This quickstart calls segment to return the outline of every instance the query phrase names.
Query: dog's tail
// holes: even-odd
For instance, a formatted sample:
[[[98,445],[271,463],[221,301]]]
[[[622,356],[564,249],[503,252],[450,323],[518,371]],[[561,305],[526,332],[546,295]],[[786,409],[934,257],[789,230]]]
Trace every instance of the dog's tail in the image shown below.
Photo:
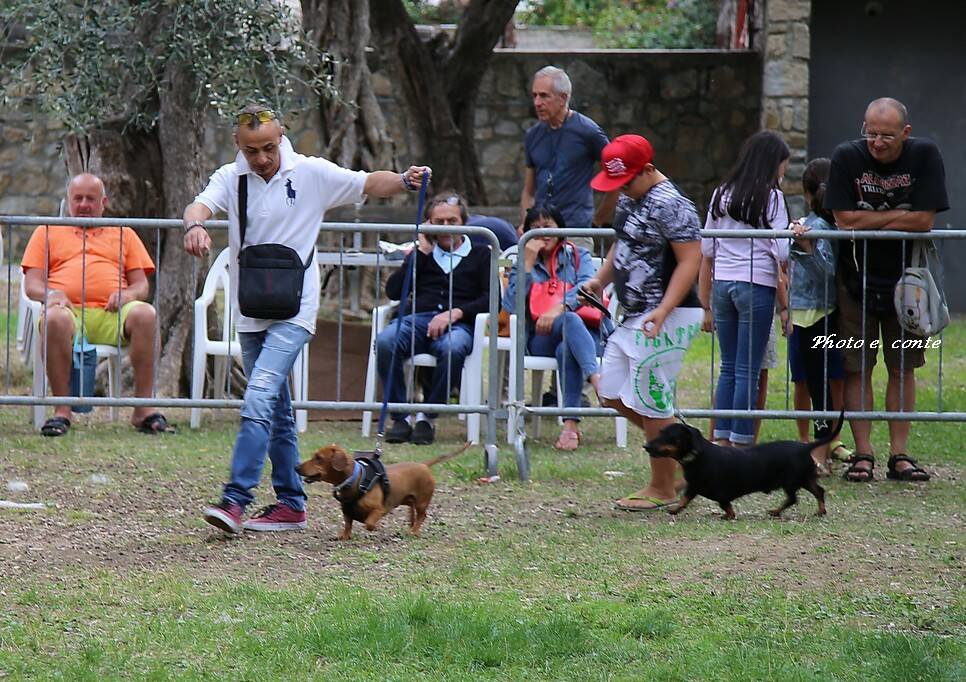
[[[844,422],[844,407],[839,416],[837,425],[832,433],[822,438],[809,442],[809,450],[831,443],[838,436],[842,429]]]
[[[428,467],[430,467],[453,458],[461,454],[471,446],[471,442],[466,442],[462,447],[450,453],[433,458],[422,463]]]

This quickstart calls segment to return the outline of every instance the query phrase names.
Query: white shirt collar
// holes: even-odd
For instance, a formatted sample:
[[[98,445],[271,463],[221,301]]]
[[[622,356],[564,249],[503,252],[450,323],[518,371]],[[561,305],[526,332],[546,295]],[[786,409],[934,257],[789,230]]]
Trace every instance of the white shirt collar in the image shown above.
[[[457,248],[451,251],[445,251],[440,248],[438,244],[434,245],[433,254],[434,259],[445,274],[448,274],[458,266],[462,259],[470,253],[472,246],[470,240],[464,236],[461,245]]]

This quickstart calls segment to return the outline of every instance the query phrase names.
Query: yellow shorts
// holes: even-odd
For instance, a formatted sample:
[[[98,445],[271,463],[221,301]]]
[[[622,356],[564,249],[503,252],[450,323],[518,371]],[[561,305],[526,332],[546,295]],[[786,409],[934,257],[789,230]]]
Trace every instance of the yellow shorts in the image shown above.
[[[126,303],[122,308],[119,316],[117,311],[108,311],[103,308],[83,308],[83,320],[84,332],[89,343],[116,346],[120,339],[120,345],[125,346],[129,343],[122,333],[128,315],[135,306],[146,304],[144,301],[137,300]],[[78,338],[82,328],[81,309],[76,306],[73,311]]]

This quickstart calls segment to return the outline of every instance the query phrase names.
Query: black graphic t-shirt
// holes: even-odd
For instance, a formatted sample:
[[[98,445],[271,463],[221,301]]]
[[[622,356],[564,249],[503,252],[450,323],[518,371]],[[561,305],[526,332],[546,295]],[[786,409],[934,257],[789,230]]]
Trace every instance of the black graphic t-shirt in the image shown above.
[[[673,252],[672,242],[700,242],[700,224],[694,204],[667,179],[654,186],[638,201],[624,195],[619,198],[614,224],[617,240],[614,255],[614,284],[619,299],[626,312],[633,314],[643,313],[657,308],[661,302],[677,262]],[[693,287],[678,307],[701,307]]]
[[[860,139],[839,145],[833,153],[824,204],[826,209],[844,211],[905,209],[913,211],[946,211],[949,207],[946,190],[943,160],[938,147],[929,139],[909,137],[904,143],[900,157],[891,164],[880,164],[869,153],[865,140]],[[841,243],[839,251],[839,269],[844,278],[864,271],[871,277],[895,283],[911,260],[913,242],[901,240],[856,240],[854,244],[847,242]],[[864,249],[868,249],[868,266],[866,270]],[[905,244],[905,262],[903,262],[903,244]]]

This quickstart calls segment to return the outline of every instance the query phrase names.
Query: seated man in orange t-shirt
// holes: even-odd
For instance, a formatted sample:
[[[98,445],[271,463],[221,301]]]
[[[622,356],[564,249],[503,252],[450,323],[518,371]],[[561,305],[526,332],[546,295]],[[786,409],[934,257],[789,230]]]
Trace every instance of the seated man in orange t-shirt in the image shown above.
[[[142,242],[131,228],[104,227],[86,228],[63,226],[39,226],[31,237],[22,260],[25,293],[30,299],[45,303],[45,313],[39,324],[42,343],[46,343],[46,369],[52,395],[68,396],[74,342],[83,338],[92,344],[130,345],[129,354],[133,370],[136,397],[151,397],[153,392],[154,344],[156,329],[155,308],[145,301],[149,294],[148,274],[154,272],[155,267]],[[68,207],[70,217],[101,218],[108,201],[102,181],[95,175],[85,173],[73,177],[68,186]],[[148,407],[135,407],[130,422],[141,431],[152,434],[172,430],[162,414]],[[44,436],[62,436],[70,429],[70,405],[59,405],[41,429]]]

